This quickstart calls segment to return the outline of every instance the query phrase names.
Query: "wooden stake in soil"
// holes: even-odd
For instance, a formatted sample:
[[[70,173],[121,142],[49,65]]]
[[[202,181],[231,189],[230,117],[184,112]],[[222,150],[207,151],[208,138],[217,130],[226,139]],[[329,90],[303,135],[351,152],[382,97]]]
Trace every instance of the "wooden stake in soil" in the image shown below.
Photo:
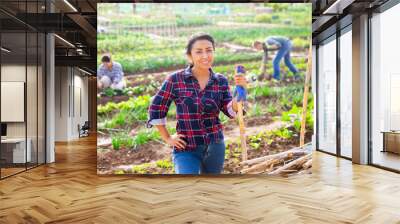
[[[245,129],[243,113],[243,103],[245,99],[245,96],[244,99],[237,102],[238,110],[238,115],[240,134],[241,143],[242,153],[242,161],[246,161],[247,159],[247,147],[246,140]],[[241,65],[237,65],[235,71],[235,75],[244,75],[244,67]],[[238,98],[241,96],[240,91],[237,86],[237,90]],[[243,93],[245,93],[244,90]],[[244,96],[246,95],[244,94],[243,94]]]
[[[306,73],[304,89],[303,100],[303,105],[301,119],[300,141],[300,147],[304,145],[305,131],[305,127],[307,111],[308,98],[309,90],[309,85],[311,77],[311,73],[312,67],[311,69],[312,63],[312,43],[310,42],[309,52],[308,57],[307,69]]]
[[[243,102],[238,102],[238,114],[239,124],[240,134],[242,153],[242,161],[246,161],[247,159],[247,148],[246,139],[244,122],[243,113]]]

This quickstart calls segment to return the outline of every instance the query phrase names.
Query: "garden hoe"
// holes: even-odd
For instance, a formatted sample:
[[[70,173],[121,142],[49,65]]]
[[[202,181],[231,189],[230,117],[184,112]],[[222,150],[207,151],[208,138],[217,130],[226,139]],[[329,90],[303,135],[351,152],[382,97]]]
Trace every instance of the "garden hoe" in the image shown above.
[[[238,108],[238,115],[240,134],[242,153],[242,161],[246,161],[247,159],[247,149],[246,140],[245,129],[243,113],[243,105],[246,99],[246,91],[244,87],[242,86],[236,86],[234,96],[237,96]],[[243,75],[243,77],[245,73],[244,66],[240,65],[237,65],[235,71],[236,75]]]

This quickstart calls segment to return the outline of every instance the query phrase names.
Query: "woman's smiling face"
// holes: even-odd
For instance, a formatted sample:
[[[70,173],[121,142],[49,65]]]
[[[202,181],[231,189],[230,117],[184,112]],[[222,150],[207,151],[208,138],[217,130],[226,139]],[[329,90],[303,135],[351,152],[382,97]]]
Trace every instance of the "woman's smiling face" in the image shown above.
[[[206,40],[199,40],[195,41],[191,50],[190,55],[188,55],[189,60],[192,62],[194,66],[203,69],[208,69],[212,66],[214,58],[214,49],[213,45],[210,41]]]

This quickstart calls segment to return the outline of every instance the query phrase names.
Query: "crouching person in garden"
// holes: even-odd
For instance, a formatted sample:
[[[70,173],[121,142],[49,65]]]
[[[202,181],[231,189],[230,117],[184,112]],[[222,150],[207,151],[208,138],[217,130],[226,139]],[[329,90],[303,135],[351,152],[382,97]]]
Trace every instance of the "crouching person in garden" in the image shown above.
[[[164,141],[173,148],[172,158],[174,165],[175,173],[180,174],[219,174],[223,171],[225,152],[225,146],[222,126],[219,119],[219,115],[221,111],[230,118],[235,118],[237,110],[237,102],[231,95],[227,78],[220,74],[214,73],[212,69],[215,47],[214,39],[210,35],[204,34],[198,34],[191,37],[188,42],[186,48],[186,52],[189,62],[189,66],[168,76],[154,97],[149,108],[149,114],[148,127],[156,126]],[[173,101],[176,104],[177,134],[171,136],[168,132],[166,126],[166,117],[169,107]],[[244,76],[235,76],[235,84],[245,87],[247,83]]]
[[[121,89],[125,88],[125,82],[123,78],[124,75],[121,64],[117,62],[115,62],[111,60],[111,56],[107,55],[104,55],[101,60],[102,63],[98,69],[97,74],[98,85],[98,89],[109,88],[121,90]]]

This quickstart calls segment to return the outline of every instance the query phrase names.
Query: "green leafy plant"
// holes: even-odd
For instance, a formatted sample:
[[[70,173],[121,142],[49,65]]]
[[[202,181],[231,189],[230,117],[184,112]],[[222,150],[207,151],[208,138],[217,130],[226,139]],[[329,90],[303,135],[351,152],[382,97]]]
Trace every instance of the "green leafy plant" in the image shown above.
[[[153,129],[145,129],[138,131],[138,132],[133,138],[133,139],[132,143],[135,148],[139,146],[147,143],[153,140],[160,140],[161,138],[159,132]]]
[[[112,112],[114,110],[118,109],[118,105],[116,103],[112,102],[108,102],[107,104],[103,106],[104,105],[99,105],[97,108],[97,113],[98,115],[102,115]]]
[[[230,150],[229,149],[225,149],[225,157],[223,158],[228,159],[229,159],[230,155]]]
[[[111,128],[126,127],[131,126],[135,123],[147,121],[147,112],[150,102],[150,95],[142,95],[144,96],[139,96],[135,98],[131,97],[129,100],[121,102],[117,104],[110,102],[103,106],[98,106],[98,115],[104,115],[111,112],[115,111],[116,112],[111,118],[104,122],[104,128]]]
[[[260,15],[256,15],[254,19],[255,22],[262,23],[271,23],[272,21],[272,15],[270,14],[258,14]]]
[[[248,144],[255,150],[259,150],[261,145],[260,143],[252,142]]]
[[[301,128],[301,121],[298,119],[294,121],[293,124],[294,127],[297,132],[299,132]]]
[[[132,137],[127,134],[128,133],[123,132],[122,133],[118,133],[113,135],[112,138],[112,146],[114,150],[118,150],[122,148],[122,147],[131,148],[134,146]]]
[[[281,120],[286,122],[290,122],[291,120],[290,114],[287,112],[283,112],[281,118]]]
[[[277,112],[277,108],[276,105],[272,104],[274,103],[269,103],[267,107],[267,112],[273,114]]]
[[[106,88],[105,90],[104,88],[104,94],[109,97],[115,96],[116,95],[116,91],[115,93],[114,89],[110,88]]]
[[[150,163],[142,163],[144,164],[137,165],[133,165],[131,169],[132,171],[132,173],[137,174],[146,174],[148,169],[149,168],[150,168],[152,164]]]
[[[113,138],[112,141],[112,146],[114,150],[119,150],[121,146],[121,142],[120,139],[116,138]]]
[[[173,163],[171,161],[167,160],[160,160],[156,161],[156,163],[157,167],[166,169],[170,169],[173,168]]]
[[[113,174],[117,174],[117,175],[121,174],[125,174],[126,173],[122,170],[117,170],[113,172],[115,173]]]
[[[262,104],[256,103],[251,107],[249,115],[252,116],[261,116],[263,113],[262,107],[264,106],[260,105]]]
[[[273,133],[274,135],[283,139],[288,139],[292,137],[293,136],[293,132],[286,128],[280,128],[280,129],[273,131]]]

